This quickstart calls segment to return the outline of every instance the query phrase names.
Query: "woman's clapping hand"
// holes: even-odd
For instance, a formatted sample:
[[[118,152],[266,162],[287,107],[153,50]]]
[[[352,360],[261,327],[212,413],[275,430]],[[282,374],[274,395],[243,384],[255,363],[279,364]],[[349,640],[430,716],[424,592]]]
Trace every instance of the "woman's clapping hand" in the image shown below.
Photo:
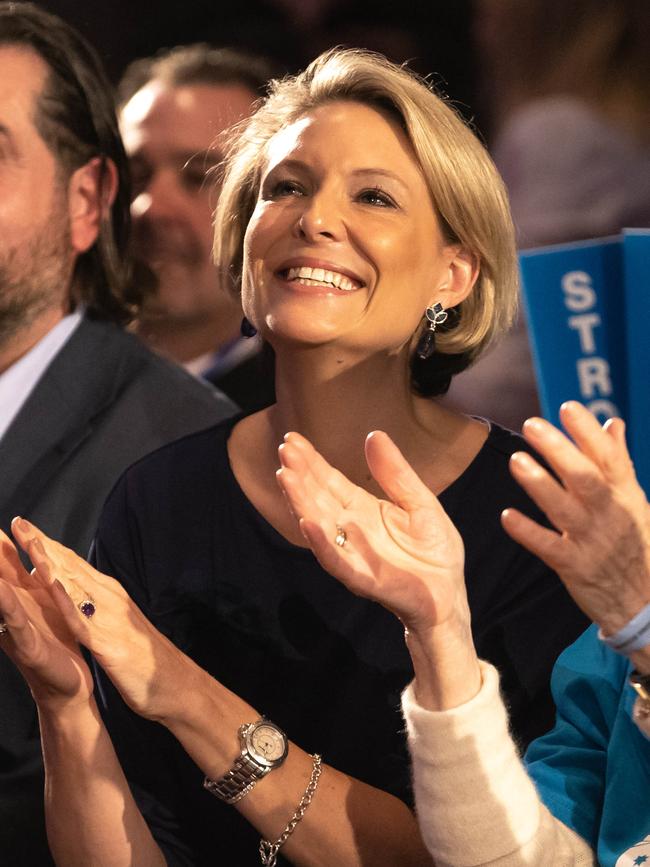
[[[149,718],[163,719],[175,708],[179,694],[178,685],[186,680],[185,656],[151,624],[117,581],[99,572],[71,550],[51,539],[34,525],[22,519],[15,519],[12,525],[14,537],[32,561],[34,568],[31,576],[20,566],[17,555],[7,538],[4,562],[13,562],[16,575],[14,595],[18,602],[15,616],[5,608],[15,650],[13,654],[33,689],[34,672],[43,669],[44,649],[48,649],[48,668],[44,674],[52,689],[72,690],[64,675],[71,664],[63,657],[62,648],[74,659],[83,675],[87,693],[92,692],[92,680],[78,649],[78,643],[88,648],[134,711]],[[89,600],[95,610],[91,617],[85,616],[80,606]],[[23,658],[30,660],[31,671],[24,670]],[[10,616],[17,620],[18,627],[14,628]]]
[[[464,550],[461,538],[434,495],[419,478],[387,435],[382,432],[372,432],[366,440],[366,458],[371,474],[389,499],[380,499],[354,484],[327,463],[306,439],[297,433],[288,433],[279,450],[281,468],[277,474],[280,485],[307,541],[323,567],[353,592],[379,602],[398,616],[410,631],[423,633],[452,619],[469,620],[464,583]]]
[[[77,641],[61,614],[59,606],[65,593],[59,585],[45,586],[36,574],[27,573],[11,540],[0,530],[0,610],[8,628],[0,639],[0,647],[9,655],[26,679],[35,698],[39,703],[53,705],[88,700],[93,690],[92,678]]]

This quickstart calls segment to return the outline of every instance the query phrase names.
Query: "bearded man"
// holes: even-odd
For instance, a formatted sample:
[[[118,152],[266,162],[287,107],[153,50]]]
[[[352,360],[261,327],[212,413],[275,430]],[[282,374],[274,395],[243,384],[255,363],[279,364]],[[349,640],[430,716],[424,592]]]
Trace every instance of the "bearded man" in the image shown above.
[[[210,426],[234,411],[234,405],[216,391],[155,355],[121,328],[136,311],[128,251],[130,195],[126,157],[119,136],[110,87],[93,50],[65,23],[30,3],[0,2],[0,468],[0,528],[7,531],[12,516],[22,514],[83,555],[87,552],[104,499],[123,470],[146,453],[185,434]],[[50,864],[42,815],[43,781],[36,710],[20,676],[4,654],[0,656],[0,859],[18,867]]]

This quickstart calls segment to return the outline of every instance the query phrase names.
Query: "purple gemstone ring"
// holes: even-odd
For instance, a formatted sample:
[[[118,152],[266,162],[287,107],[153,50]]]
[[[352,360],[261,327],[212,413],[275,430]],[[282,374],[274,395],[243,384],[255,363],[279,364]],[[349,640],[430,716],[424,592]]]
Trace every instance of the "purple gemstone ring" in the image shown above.
[[[96,611],[95,603],[90,599],[86,599],[79,603],[78,607],[82,614],[88,619],[92,618]]]

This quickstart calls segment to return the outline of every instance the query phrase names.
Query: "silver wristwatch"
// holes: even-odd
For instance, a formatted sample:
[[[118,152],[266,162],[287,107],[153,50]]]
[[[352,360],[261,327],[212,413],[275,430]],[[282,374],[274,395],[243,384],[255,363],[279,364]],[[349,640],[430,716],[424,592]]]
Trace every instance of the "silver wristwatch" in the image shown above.
[[[214,795],[229,804],[234,804],[248,794],[258,781],[283,763],[288,753],[288,740],[284,732],[272,722],[263,718],[255,722],[242,725],[239,729],[239,734],[242,750],[231,769],[219,780],[204,779],[204,787]]]

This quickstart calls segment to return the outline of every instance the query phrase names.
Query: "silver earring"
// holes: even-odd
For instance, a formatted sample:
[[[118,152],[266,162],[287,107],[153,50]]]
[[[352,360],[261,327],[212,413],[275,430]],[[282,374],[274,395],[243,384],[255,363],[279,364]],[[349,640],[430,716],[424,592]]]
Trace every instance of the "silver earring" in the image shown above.
[[[416,348],[416,355],[422,360],[426,360],[434,354],[435,350],[435,334],[436,328],[447,320],[448,314],[443,308],[441,303],[437,302],[432,306],[428,307],[425,312],[425,316],[427,323],[425,330],[418,341]]]

